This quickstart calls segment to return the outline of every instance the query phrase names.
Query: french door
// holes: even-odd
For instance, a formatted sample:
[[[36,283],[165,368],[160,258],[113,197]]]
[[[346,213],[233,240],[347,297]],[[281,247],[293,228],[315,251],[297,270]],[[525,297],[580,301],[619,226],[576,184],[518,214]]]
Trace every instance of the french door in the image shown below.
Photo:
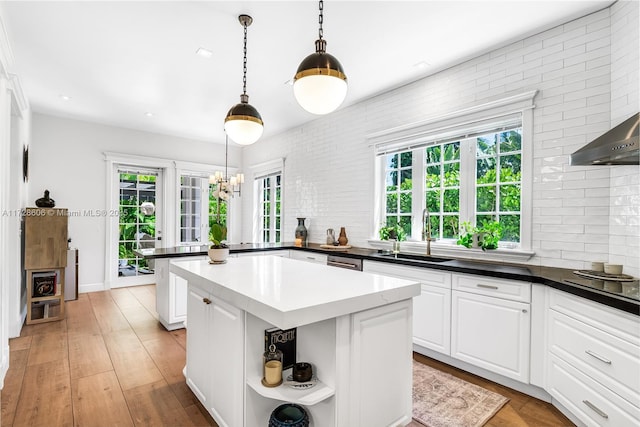
[[[161,240],[163,212],[162,193],[162,169],[154,168],[119,165],[114,177],[117,181],[117,200],[112,200],[112,206],[116,206],[119,213],[117,223],[112,220],[112,227],[117,226],[117,230],[113,230],[110,234],[112,238],[117,240],[117,258],[112,255],[111,266],[111,287],[119,287],[155,283],[154,261],[140,256],[136,251],[155,248],[157,243]]]

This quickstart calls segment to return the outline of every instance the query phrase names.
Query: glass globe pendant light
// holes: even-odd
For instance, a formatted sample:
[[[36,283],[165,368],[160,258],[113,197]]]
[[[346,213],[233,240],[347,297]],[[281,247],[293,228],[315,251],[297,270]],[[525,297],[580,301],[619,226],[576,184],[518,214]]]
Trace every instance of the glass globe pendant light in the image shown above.
[[[263,132],[263,122],[261,116],[255,107],[248,103],[248,96],[246,92],[247,56],[247,27],[252,24],[253,19],[247,15],[240,15],[238,18],[244,29],[244,48],[243,71],[243,92],[240,96],[241,102],[235,105],[229,110],[225,119],[224,129],[229,138],[241,145],[250,145],[257,141],[261,136]]]
[[[306,57],[300,64],[295,75],[293,85],[294,95],[298,103],[308,112],[319,115],[330,113],[339,107],[345,99],[347,91],[347,78],[339,61],[333,56],[326,52],[326,42],[323,38],[323,1],[319,0],[319,38],[315,42],[316,52]]]

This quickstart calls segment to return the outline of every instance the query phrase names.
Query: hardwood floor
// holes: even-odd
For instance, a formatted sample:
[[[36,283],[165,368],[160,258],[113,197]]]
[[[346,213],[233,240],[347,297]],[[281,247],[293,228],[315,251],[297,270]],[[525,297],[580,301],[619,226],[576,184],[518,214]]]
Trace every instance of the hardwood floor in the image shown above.
[[[159,324],[155,310],[155,286],[151,285],[78,295],[78,300],[66,303],[66,319],[55,322],[24,326],[20,337],[10,340],[10,366],[0,398],[2,426],[172,426],[217,426],[214,421],[198,401],[186,384],[182,373],[185,363],[186,334],[184,329],[168,332]],[[416,360],[506,396],[510,401],[488,422],[487,426],[571,426],[571,422],[552,406],[523,394],[425,357],[415,354]],[[423,427],[412,422],[411,427]]]
[[[186,385],[182,373],[185,363],[186,330],[168,332],[159,324],[155,310],[155,285],[78,295],[80,299],[66,303],[66,319],[56,322],[24,326],[20,337],[10,340],[10,366],[1,395],[2,413],[1,426],[217,426]]]

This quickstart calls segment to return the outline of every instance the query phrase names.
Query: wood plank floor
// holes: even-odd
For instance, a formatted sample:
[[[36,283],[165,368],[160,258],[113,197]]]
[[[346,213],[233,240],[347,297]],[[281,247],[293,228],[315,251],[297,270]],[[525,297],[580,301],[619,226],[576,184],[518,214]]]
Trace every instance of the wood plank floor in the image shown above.
[[[1,406],[0,426],[90,426],[217,426],[214,421],[198,401],[186,384],[182,372],[185,362],[186,333],[184,329],[168,332],[159,324],[155,310],[155,286],[151,285],[78,295],[78,300],[66,303],[66,319],[56,322],[24,326],[20,337],[10,340],[10,366],[0,398]],[[571,426],[571,422],[550,405],[510,389],[425,357],[415,354],[416,360],[506,396],[511,400],[488,422],[487,426]],[[416,423],[412,423],[411,427],[422,427]]]

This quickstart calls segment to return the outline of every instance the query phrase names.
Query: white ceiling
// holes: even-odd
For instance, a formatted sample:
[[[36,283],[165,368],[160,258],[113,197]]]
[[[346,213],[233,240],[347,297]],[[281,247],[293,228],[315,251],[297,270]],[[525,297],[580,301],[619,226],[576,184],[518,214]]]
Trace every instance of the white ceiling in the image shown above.
[[[238,102],[242,87],[242,28],[236,17],[244,12],[255,19],[248,31],[248,74],[247,91],[250,103],[258,109],[265,123],[265,138],[317,118],[297,105],[287,81],[292,78],[301,60],[313,51],[318,32],[318,5],[316,1],[46,1],[0,1],[0,10],[15,57],[15,69],[33,111],[152,132],[222,143],[224,139],[223,120],[229,108]],[[357,1],[327,0],[324,5],[324,34],[328,51],[340,60],[348,77],[349,90],[343,107],[415,80],[500,46],[611,5],[613,1]],[[215,52],[212,58],[206,59],[194,54],[200,46]],[[420,62],[429,63],[427,68],[415,67]],[[72,98],[66,102],[61,95]]]

